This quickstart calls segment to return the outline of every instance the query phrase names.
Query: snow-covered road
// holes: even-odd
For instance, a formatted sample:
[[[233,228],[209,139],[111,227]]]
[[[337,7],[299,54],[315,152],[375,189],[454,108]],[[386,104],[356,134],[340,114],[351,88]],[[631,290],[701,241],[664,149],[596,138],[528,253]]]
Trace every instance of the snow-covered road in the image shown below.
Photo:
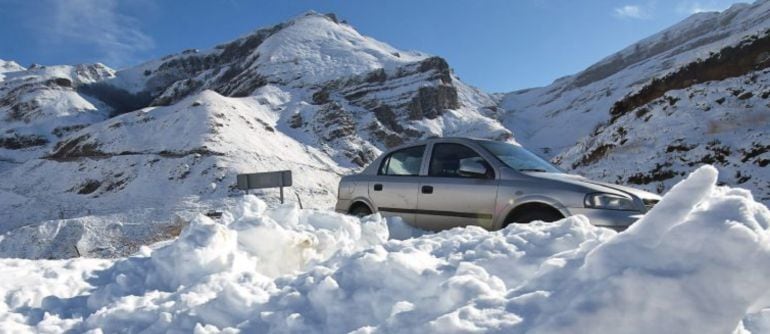
[[[247,196],[240,205],[217,222],[202,216],[193,221],[176,241],[155,249],[145,248],[135,256],[114,260],[81,259],[46,261],[1,259],[0,273],[0,332],[140,332],[149,333],[186,332],[206,333],[229,332],[465,332],[550,333],[767,333],[770,329],[770,295],[770,210],[753,200],[749,191],[716,186],[717,171],[704,166],[671,190],[653,210],[623,234],[592,226],[584,217],[572,217],[550,224],[515,225],[493,233],[472,226],[426,235],[395,220],[387,221],[376,215],[360,220],[326,211],[300,210],[290,205],[271,209],[255,197]]]

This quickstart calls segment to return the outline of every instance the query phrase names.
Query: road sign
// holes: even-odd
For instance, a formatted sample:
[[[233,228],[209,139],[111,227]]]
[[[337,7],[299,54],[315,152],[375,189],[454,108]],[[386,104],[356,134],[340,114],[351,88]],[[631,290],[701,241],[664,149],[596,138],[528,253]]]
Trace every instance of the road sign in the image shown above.
[[[242,190],[269,188],[280,187],[281,203],[284,203],[283,187],[287,187],[292,185],[292,175],[290,170],[285,170],[283,171],[279,171],[258,173],[238,174],[237,177],[237,187]]]

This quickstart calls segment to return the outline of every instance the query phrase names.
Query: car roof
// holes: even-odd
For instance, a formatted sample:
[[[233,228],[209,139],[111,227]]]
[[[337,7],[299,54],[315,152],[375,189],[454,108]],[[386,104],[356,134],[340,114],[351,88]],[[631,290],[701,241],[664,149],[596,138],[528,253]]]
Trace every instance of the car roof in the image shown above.
[[[385,152],[390,152],[402,149],[416,146],[425,145],[430,143],[441,142],[464,142],[469,143],[492,142],[499,142],[492,140],[479,138],[467,137],[434,137],[407,143],[389,149]]]

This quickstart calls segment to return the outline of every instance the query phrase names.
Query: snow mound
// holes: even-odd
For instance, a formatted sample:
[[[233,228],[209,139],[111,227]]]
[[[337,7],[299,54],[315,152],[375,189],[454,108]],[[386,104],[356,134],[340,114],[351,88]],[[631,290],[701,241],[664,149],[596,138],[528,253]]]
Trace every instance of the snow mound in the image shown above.
[[[529,328],[532,333],[565,333],[586,332],[640,333],[661,332],[680,333],[730,333],[746,313],[760,306],[770,305],[765,295],[769,287],[766,278],[770,273],[770,210],[755,201],[746,189],[716,188],[717,171],[711,167],[703,167],[674,187],[652,211],[625,232],[590,251],[576,270],[560,269],[529,282],[527,286],[514,292],[510,300],[529,299],[523,306],[540,310]]]
[[[627,231],[620,234],[591,225],[584,216],[569,217],[558,222],[515,225],[494,233],[470,226],[428,235],[410,229],[398,221],[386,221],[376,214],[362,220],[326,211],[300,210],[290,205],[270,209],[256,197],[245,196],[240,206],[226,213],[218,223],[201,215],[187,227],[176,241],[153,250],[145,247],[138,255],[116,261],[85,259],[58,261],[0,260],[0,328],[16,331],[174,332],[216,333],[221,332],[459,332],[482,331],[514,333],[719,333],[760,331],[767,322],[770,266],[770,210],[755,201],[747,190],[716,187],[717,170],[704,166],[671,190],[649,214]],[[389,239],[392,228],[405,240]]]

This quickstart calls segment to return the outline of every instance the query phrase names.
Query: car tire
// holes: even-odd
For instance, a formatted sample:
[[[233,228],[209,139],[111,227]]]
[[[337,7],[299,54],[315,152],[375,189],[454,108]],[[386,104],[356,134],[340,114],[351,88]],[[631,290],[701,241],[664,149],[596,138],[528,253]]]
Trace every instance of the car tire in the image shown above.
[[[372,211],[365,205],[359,204],[350,209],[350,215],[355,216],[361,218],[372,214]]]
[[[506,226],[513,223],[523,224],[527,224],[536,221],[552,222],[557,221],[564,218],[562,215],[554,210],[541,210],[538,209],[534,210],[528,210],[515,214],[508,218],[505,224]]]

